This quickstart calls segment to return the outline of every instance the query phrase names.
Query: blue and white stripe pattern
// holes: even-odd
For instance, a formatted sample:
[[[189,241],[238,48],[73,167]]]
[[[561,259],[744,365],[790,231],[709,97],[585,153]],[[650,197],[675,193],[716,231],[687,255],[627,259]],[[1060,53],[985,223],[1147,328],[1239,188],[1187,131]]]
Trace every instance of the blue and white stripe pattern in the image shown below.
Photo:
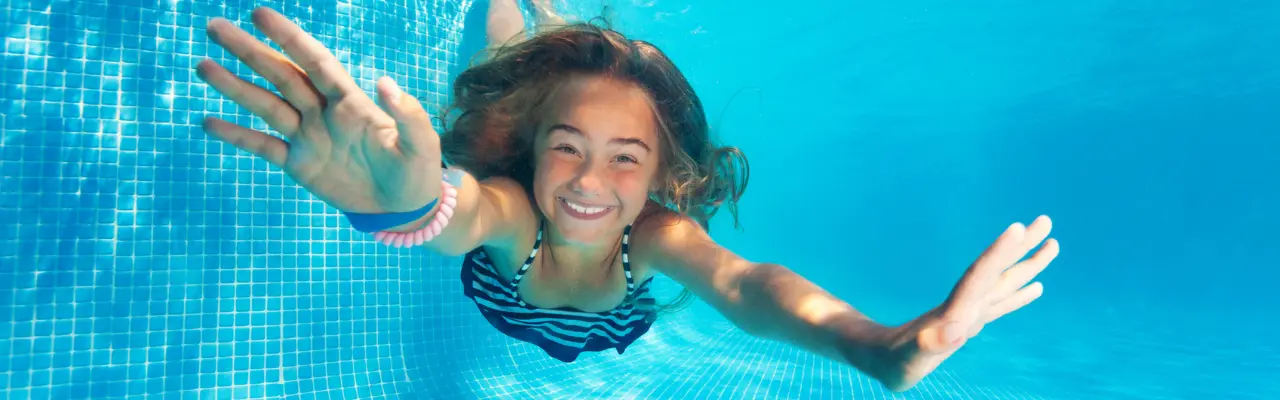
[[[518,291],[519,283],[532,264],[540,248],[543,232],[540,227],[531,253],[512,279],[508,282],[499,274],[482,247],[472,251],[465,256],[461,272],[465,295],[474,301],[481,312],[494,327],[511,337],[537,345],[553,357],[564,362],[573,362],[584,352],[596,352],[612,348],[620,354],[632,343],[650,329],[656,307],[649,287],[652,277],[637,287],[633,280],[629,257],[629,237],[632,226],[627,226],[622,237],[622,262],[627,283],[627,296],[619,306],[604,312],[586,312],[571,307],[541,308],[529,305],[520,298]]]

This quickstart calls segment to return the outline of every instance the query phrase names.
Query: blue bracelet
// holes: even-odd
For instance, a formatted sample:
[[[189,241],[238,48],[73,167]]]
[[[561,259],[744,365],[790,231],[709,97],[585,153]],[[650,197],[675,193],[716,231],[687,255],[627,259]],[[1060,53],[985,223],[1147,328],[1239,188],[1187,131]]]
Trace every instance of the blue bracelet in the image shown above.
[[[353,228],[364,233],[372,233],[381,231],[415,221],[423,216],[432,209],[439,199],[433,199],[433,200],[423,207],[419,209],[407,212],[374,214],[356,213],[341,211],[348,219]],[[441,164],[442,169],[447,169],[448,165],[442,161]]]
[[[437,203],[438,199],[434,199],[425,206],[419,209],[407,212],[374,214],[356,213],[341,211],[347,217],[353,228],[361,232],[370,233],[381,231],[415,221],[429,212],[433,207]]]

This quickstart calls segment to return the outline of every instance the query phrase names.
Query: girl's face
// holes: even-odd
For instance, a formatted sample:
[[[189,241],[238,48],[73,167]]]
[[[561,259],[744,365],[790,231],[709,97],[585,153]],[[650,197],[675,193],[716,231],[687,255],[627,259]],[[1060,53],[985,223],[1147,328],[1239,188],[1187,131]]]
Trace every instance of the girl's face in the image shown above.
[[[648,94],[633,84],[602,76],[574,76],[556,94],[541,124],[534,144],[535,164],[533,191],[538,206],[560,237],[568,242],[591,245],[612,242],[625,226],[633,222],[645,205],[659,168],[660,159],[656,121]]]

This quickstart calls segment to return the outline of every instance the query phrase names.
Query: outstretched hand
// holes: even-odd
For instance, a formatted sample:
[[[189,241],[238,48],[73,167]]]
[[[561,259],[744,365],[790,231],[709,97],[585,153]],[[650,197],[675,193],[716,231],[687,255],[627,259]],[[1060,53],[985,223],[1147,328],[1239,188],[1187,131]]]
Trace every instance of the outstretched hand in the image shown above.
[[[1029,226],[1025,227],[1020,223],[1013,224],[971,265],[945,302],[940,306],[902,327],[896,343],[890,353],[897,370],[882,378],[890,389],[899,391],[909,389],[982,330],[985,325],[1034,301],[1043,293],[1043,287],[1039,282],[1029,283],[1052,262],[1059,252],[1058,241],[1048,238],[1052,227],[1049,217],[1040,216]],[[1025,255],[1042,243],[1043,247],[1028,259],[1022,260]]]
[[[268,8],[258,8],[251,14],[254,25],[280,46],[288,56],[281,54],[225,19],[215,18],[208,23],[207,32],[210,39],[233,54],[277,88],[280,95],[241,79],[211,60],[204,60],[197,66],[197,74],[217,90],[265,121],[281,138],[212,117],[204,120],[204,129],[213,136],[260,157],[280,168],[303,187],[328,204],[343,211],[369,213],[402,212],[419,208],[438,196],[441,176],[439,138],[431,125],[429,116],[416,99],[400,90],[390,78],[381,78],[377,84],[382,109],[362,91],[337,59],[321,43],[283,16]]]

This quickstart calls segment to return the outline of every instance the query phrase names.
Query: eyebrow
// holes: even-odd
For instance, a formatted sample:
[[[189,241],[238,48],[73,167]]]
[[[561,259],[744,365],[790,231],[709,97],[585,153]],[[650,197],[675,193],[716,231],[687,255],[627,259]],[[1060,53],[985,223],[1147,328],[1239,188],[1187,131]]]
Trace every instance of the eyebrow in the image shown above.
[[[610,140],[610,143],[633,144],[640,146],[647,152],[652,152],[651,148],[641,139],[632,137],[628,137],[626,138],[615,138]],[[548,129],[548,132],[553,132],[558,130],[581,136],[586,136],[582,131],[575,127],[565,124],[555,124]]]

